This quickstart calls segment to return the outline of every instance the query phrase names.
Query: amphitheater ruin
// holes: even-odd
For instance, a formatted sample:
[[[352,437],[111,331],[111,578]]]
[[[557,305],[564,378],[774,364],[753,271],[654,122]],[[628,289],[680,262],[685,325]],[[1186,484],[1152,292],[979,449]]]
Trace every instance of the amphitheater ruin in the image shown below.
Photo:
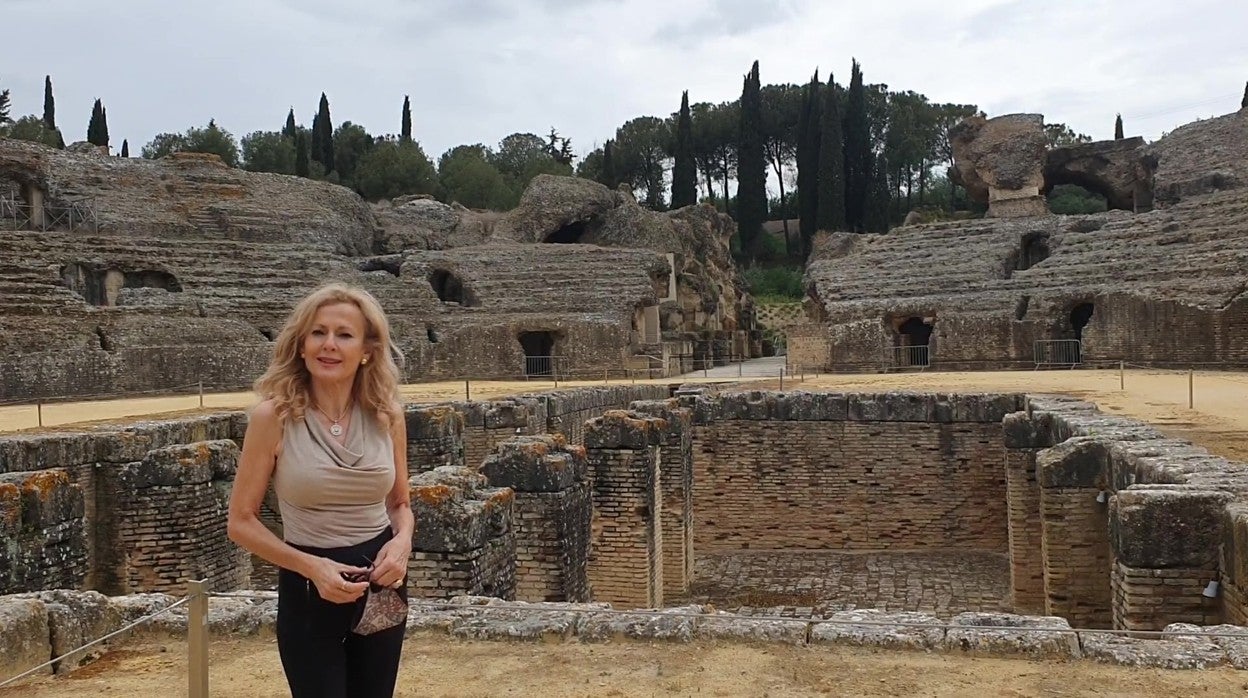
[[[1248,665],[1248,467],[1073,397],[1022,393],[826,392],[755,389],[748,384],[692,385],[680,373],[762,353],[754,306],[728,253],[733,221],[706,205],[655,214],[621,193],[573,178],[538,177],[512,212],[480,212],[421,198],[373,206],[328,183],[233,171],[204,156],[178,155],[156,162],[123,161],[82,147],[61,151],[0,139],[0,180],[25,227],[0,233],[0,400],[157,391],[199,381],[220,389],[246,386],[265,364],[273,335],[294,298],[330,278],[360,283],[378,296],[396,324],[407,380],[472,376],[572,375],[632,366],[655,381],[406,406],[411,499],[418,523],[409,570],[412,597],[442,605],[413,605],[408,629],[475,639],[705,638],[1073,658],[1172,668]],[[1134,139],[1058,150],[1027,146],[1043,123],[1036,115],[969,121],[956,132],[960,181],[990,206],[984,219],[904,226],[884,235],[823,236],[807,266],[807,318],[787,328],[788,364],[820,370],[1031,367],[1043,342],[1077,342],[1073,364],[1136,362],[1241,368],[1248,364],[1248,110],[1181,128],[1151,146]],[[248,419],[241,410],[0,435],[0,679],[59,657],[50,671],[67,672],[95,656],[73,650],[183,596],[191,579],[227,596],[212,598],[213,632],[246,635],[274,623],[273,568],[228,541],[224,512]],[[1043,191],[1070,180],[1103,192],[1114,211],[1088,216],[1053,216],[1043,208]],[[185,633],[182,609],[156,626]],[[280,533],[276,507],[265,506],[265,522]],[[629,608],[656,611],[636,618],[612,614]],[[1102,631],[1158,631],[1146,638]]]

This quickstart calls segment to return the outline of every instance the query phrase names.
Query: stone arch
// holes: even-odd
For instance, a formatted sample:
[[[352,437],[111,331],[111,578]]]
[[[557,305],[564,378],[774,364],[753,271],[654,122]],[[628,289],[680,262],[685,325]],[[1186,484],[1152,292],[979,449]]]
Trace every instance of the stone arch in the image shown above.
[[[588,229],[588,221],[582,220],[568,223],[546,235],[542,241],[543,243],[566,244],[580,244]]]
[[[554,374],[557,352],[558,336],[556,332],[547,330],[521,331],[516,337],[525,355],[525,376],[549,376]]]
[[[894,333],[894,347],[899,350],[895,353],[898,363],[905,365],[927,366],[930,362],[934,321],[918,316],[902,316],[893,319]]]
[[[1095,307],[1093,303],[1088,301],[1075,304],[1071,309],[1069,316],[1069,321],[1073,334],[1073,338],[1082,341],[1083,337],[1083,331],[1089,323],[1094,313]]]
[[[441,302],[452,303],[465,307],[469,307],[478,305],[475,295],[457,275],[447,269],[434,269],[429,274],[428,279],[431,287]]]

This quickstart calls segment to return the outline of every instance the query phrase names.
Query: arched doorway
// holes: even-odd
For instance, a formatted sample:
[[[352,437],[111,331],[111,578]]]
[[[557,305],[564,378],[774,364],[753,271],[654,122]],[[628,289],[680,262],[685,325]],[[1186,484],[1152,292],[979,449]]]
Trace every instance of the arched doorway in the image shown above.
[[[450,271],[443,269],[436,269],[431,271],[428,278],[432,289],[440,300],[445,303],[454,303],[464,307],[476,306],[476,299],[460,278]]]
[[[910,317],[898,324],[895,339],[896,364],[900,366],[926,366],[930,365],[931,352],[930,347],[933,324],[920,317]]]
[[[548,331],[529,331],[519,333],[518,338],[525,356],[525,376],[550,376],[554,374],[555,364],[556,338],[555,333]]]
[[[546,236],[543,240],[544,243],[569,244],[576,244],[580,243],[587,230],[587,221],[575,221],[564,226]]]

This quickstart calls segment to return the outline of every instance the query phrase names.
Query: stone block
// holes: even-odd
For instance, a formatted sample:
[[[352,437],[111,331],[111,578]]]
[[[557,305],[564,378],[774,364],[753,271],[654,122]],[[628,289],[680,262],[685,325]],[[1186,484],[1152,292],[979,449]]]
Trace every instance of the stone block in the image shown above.
[[[541,606],[523,605],[522,601],[508,604],[519,608],[496,608],[488,605],[479,607],[477,613],[458,617],[451,622],[450,634],[463,639],[486,640],[562,641],[570,637],[577,626],[579,613],[566,609],[537,610]]]
[[[99,460],[106,437],[95,433],[58,432],[52,435],[15,435],[0,439],[0,472],[23,472],[55,468],[62,468],[94,462]]]
[[[519,492],[552,492],[567,489],[583,478],[585,473],[584,459],[561,449],[561,441],[547,435],[518,438],[499,445],[498,451],[485,459],[481,469],[490,484],[499,487],[509,487]]]
[[[891,612],[874,609],[862,609],[835,612],[824,622],[816,622],[811,626],[810,639],[811,644],[827,643],[875,647],[890,649],[916,649],[929,650],[937,647],[944,641],[945,631],[941,626],[944,622],[930,614],[915,612]]]
[[[805,644],[812,623],[804,620],[781,620],[759,619],[721,612],[701,617],[698,621],[695,632],[696,637],[702,639],[759,642],[771,643],[776,642],[798,645]]]
[[[95,591],[52,590],[19,595],[24,598],[34,598],[43,602],[47,610],[52,656],[60,656],[114,631],[122,626],[121,614],[106,596]],[[54,665],[56,673],[66,673],[100,656],[107,648],[102,644],[66,656]]]
[[[848,420],[871,422],[875,421],[932,422],[936,420],[936,396],[932,394],[922,394],[894,392],[880,394],[858,393],[850,395],[848,399]]]
[[[1052,420],[1043,414],[1030,414],[1026,412],[1015,412],[1004,416],[1002,420],[1004,446],[1008,449],[1035,449],[1046,448],[1054,444],[1051,434]]]
[[[1081,656],[1078,638],[1065,619],[1053,616],[1024,616],[1009,614],[971,612],[958,614],[950,622],[956,626],[974,626],[963,628],[950,628],[944,640],[944,647],[971,653],[1000,654],[1023,654],[1034,657],[1070,658]]]
[[[1171,485],[1134,486],[1117,493],[1110,505],[1110,540],[1115,557],[1120,564],[1137,568],[1184,568],[1215,567],[1218,562],[1219,545],[1223,537],[1223,509],[1234,499],[1232,494]]]
[[[1075,437],[1038,452],[1036,458],[1037,479],[1041,488],[1070,488],[1105,489],[1109,488],[1108,475],[1108,447],[1106,443],[1091,437]]]
[[[81,488],[71,482],[67,473],[59,468],[25,473],[16,473],[0,476],[0,485],[7,484],[16,487],[19,497],[15,502],[11,489],[5,489],[9,494],[8,498],[0,491],[0,512],[8,511],[6,518],[16,516],[20,525],[30,529],[44,529],[65,522],[83,518],[85,502]]]
[[[1207,626],[1175,623],[1164,628],[1163,633],[1168,636],[1183,638],[1207,639],[1225,650],[1228,662],[1237,669],[1248,669],[1248,627],[1225,624]]]
[[[0,677],[12,677],[50,660],[53,656],[48,609],[42,600],[12,596],[0,596]],[[52,673],[50,667],[38,673]]]
[[[949,406],[949,419],[940,421],[988,423],[999,423],[1009,414],[1017,412],[1023,408],[1024,398],[1019,394],[985,394],[961,393],[947,396],[942,402],[947,402]]]
[[[408,406],[405,410],[405,416],[408,440],[419,440],[462,435],[465,422],[465,416],[449,406],[441,405],[439,406]]]
[[[117,468],[118,486],[123,489],[134,490],[156,487],[175,487],[211,481],[218,470],[232,473],[236,465],[226,466],[219,463],[227,457],[237,461],[238,449],[232,442],[224,441],[213,444],[203,443],[160,448],[149,451],[141,461],[123,464]]]
[[[1160,639],[1142,639],[1089,631],[1079,631],[1083,656],[1097,661],[1127,666],[1166,669],[1203,669],[1227,663],[1227,652],[1222,648],[1205,638],[1183,636]]]
[[[609,410],[600,417],[587,421],[584,440],[586,448],[641,450],[649,446],[661,445],[666,437],[667,424],[665,420],[650,417],[622,410]]]
[[[576,627],[577,636],[584,642],[599,642],[617,639],[656,640],[688,642],[693,638],[695,628],[705,610],[703,606],[687,606],[661,609],[657,611],[622,614],[589,612],[581,616]]]

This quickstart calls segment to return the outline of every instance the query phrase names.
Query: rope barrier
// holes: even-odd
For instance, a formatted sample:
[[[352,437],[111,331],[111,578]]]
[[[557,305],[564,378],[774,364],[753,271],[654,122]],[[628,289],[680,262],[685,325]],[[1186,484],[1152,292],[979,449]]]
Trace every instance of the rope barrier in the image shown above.
[[[1183,636],[1248,638],[1248,633],[1210,633],[1183,631],[1172,632],[1112,629],[1021,627],[1011,626],[960,625],[949,623],[936,624],[896,621],[847,620],[790,617],[786,616],[732,614],[742,620],[797,622],[813,622],[836,625],[893,628],[1035,632],[1055,634],[1074,634],[1083,633],[1117,635],[1144,639]],[[539,606],[506,602],[477,605],[448,602],[409,600],[409,607],[443,610],[465,609],[518,611],[533,614],[556,612],[572,612],[633,617],[682,618],[705,619],[723,617],[695,613],[647,609],[576,608],[566,604],[550,604]],[[246,598],[254,600],[272,600],[271,596],[258,596],[251,592],[212,592],[208,596],[220,598]]]
[[[186,597],[160,610],[138,619],[119,629],[94,640],[8,679],[0,682],[1,688],[49,667],[71,655],[117,636],[172,610],[190,602],[192,597]]]

